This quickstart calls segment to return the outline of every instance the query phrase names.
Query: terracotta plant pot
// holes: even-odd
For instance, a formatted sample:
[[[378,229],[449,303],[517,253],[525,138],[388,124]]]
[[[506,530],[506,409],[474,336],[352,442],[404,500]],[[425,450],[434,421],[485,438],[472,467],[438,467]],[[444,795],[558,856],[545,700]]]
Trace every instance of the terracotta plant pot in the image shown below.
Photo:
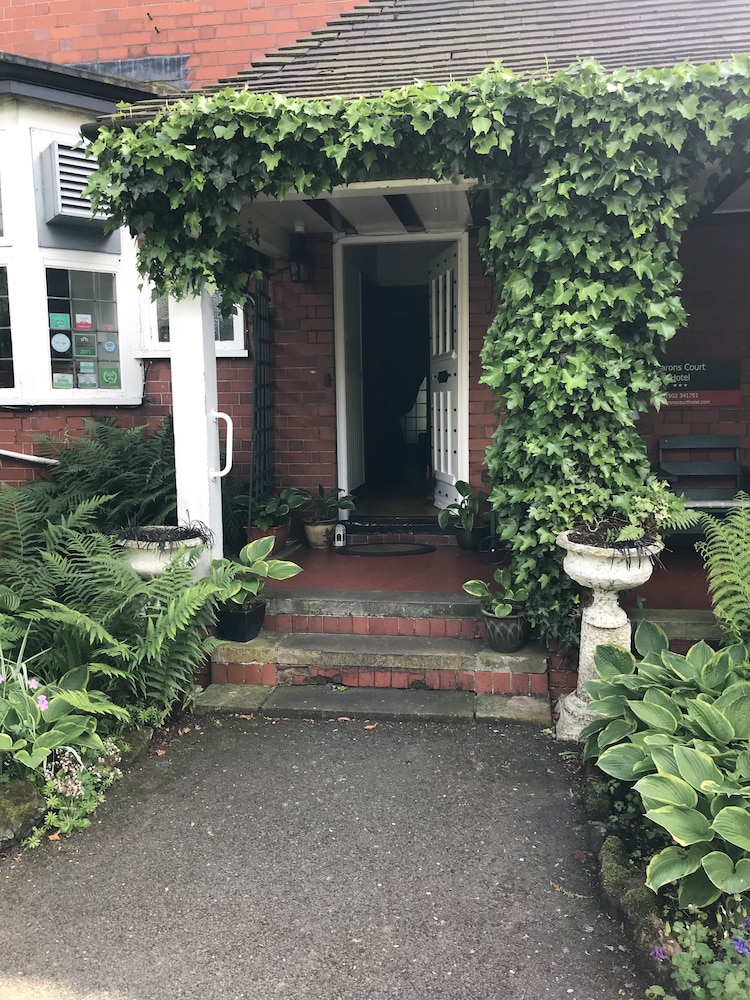
[[[235,606],[225,605],[217,611],[217,630],[220,636],[228,641],[239,642],[247,642],[257,637],[262,627],[266,610],[266,601],[260,601],[247,610]]]
[[[525,615],[521,612],[512,613],[504,617],[498,617],[482,610],[482,612],[486,627],[488,645],[493,651],[503,653],[512,653],[517,651],[524,645],[529,633],[529,626]]]
[[[303,523],[306,540],[310,548],[320,550],[330,548],[332,544],[335,528],[335,522],[322,522],[317,524]]]
[[[252,525],[248,530],[248,541],[254,541],[262,537],[274,536],[275,540],[274,546],[271,552],[271,556],[277,556],[286,546],[290,531],[289,523],[264,529]]]

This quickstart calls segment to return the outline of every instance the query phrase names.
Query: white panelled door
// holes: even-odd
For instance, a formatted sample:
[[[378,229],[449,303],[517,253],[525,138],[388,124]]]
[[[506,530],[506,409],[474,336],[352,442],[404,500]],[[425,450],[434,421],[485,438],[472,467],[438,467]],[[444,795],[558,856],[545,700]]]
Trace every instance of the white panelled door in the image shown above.
[[[434,492],[434,505],[441,509],[460,498],[454,485],[459,477],[459,428],[458,341],[459,308],[458,295],[458,248],[455,244],[430,262],[428,269],[430,296],[430,370],[429,374]]]

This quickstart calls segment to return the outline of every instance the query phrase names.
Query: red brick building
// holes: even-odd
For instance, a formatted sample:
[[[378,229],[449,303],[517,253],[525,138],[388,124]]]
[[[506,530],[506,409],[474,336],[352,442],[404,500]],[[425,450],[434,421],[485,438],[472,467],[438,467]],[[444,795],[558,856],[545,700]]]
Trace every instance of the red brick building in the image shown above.
[[[165,81],[182,88],[201,86],[238,73],[255,61],[321,28],[339,14],[353,9],[361,0],[157,0],[146,4],[132,0],[108,0],[95,4],[72,0],[7,0],[0,8],[0,45],[3,51],[67,66],[76,66],[142,81]]]
[[[750,49],[750,17],[744,3],[721,4],[650,4],[648,18],[632,3],[583,4],[562,21],[553,4],[538,0],[534,22],[527,21],[528,4],[372,0],[360,6],[350,2],[257,3],[253,0],[186,0],[140,6],[122,0],[94,13],[78,2],[22,3],[11,0],[0,13],[3,45],[14,53],[180,87],[196,87],[238,72],[233,84],[298,96],[374,93],[419,79],[467,78],[497,57],[523,73],[566,66],[585,50],[607,67],[669,65],[683,58],[698,62]],[[492,282],[483,272],[476,246],[476,226],[463,191],[444,192],[404,185],[396,191],[399,209],[379,198],[376,222],[367,213],[374,207],[354,198],[337,204],[337,217],[302,202],[279,207],[277,222],[287,241],[259,248],[268,255],[270,324],[269,386],[273,392],[272,442],[275,475],[287,482],[337,482],[348,488],[392,475],[365,424],[353,425],[352,414],[365,398],[365,412],[377,409],[380,372],[398,367],[373,335],[365,364],[371,374],[353,396],[342,366],[348,275],[362,275],[372,297],[368,306],[384,318],[420,308],[435,259],[454,252],[456,260],[437,274],[450,275],[459,317],[457,421],[454,476],[480,482],[485,448],[496,423],[489,391],[479,384],[479,348],[494,307]],[[689,326],[672,342],[666,362],[674,367],[677,389],[688,370],[705,369],[696,395],[676,394],[667,408],[642,419],[643,432],[655,453],[656,438],[665,434],[725,433],[739,436],[745,452],[750,442],[748,423],[747,288],[742,275],[750,234],[747,192],[742,188],[686,236],[683,253]],[[134,327],[129,350],[140,366],[120,400],[56,397],[54,390],[38,396],[0,392],[0,447],[10,451],[32,451],[38,432],[76,431],[91,412],[113,414],[123,423],[142,423],[162,418],[172,405],[168,349],[151,306],[144,305]],[[218,350],[218,404],[235,419],[236,464],[247,474],[250,464],[257,365],[252,362],[239,322]],[[421,387],[430,371],[425,351],[421,380],[410,374],[411,410],[401,400],[386,417],[403,440],[402,484],[420,473],[426,419]],[[313,267],[307,281],[293,281],[287,262],[296,229],[304,229]],[[27,465],[4,458],[2,477],[10,483],[33,474]],[[391,265],[400,253],[410,267]],[[720,33],[706,29],[712,22],[725,25]]]

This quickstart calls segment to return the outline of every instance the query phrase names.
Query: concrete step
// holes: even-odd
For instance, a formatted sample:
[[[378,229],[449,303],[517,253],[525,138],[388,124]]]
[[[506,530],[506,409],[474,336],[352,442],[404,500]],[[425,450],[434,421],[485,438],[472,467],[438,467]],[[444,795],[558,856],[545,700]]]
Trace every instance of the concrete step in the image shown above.
[[[479,614],[476,600],[463,593],[436,593],[420,591],[405,591],[401,592],[370,590],[347,591],[317,588],[313,590],[286,587],[276,590],[269,588],[264,595],[267,600],[265,627],[268,631],[284,633],[315,633],[446,638],[474,640],[485,638],[484,624]]]
[[[693,643],[703,640],[710,642],[722,640],[722,632],[712,611],[701,609],[662,609],[646,608],[636,609],[628,608],[627,612],[635,627],[639,620],[647,620],[661,627],[670,639]]]
[[[478,600],[464,593],[439,593],[423,591],[403,591],[399,592],[373,590],[343,591],[339,589],[316,589],[312,591],[304,588],[284,587],[283,591],[267,588],[263,595],[267,602],[267,613],[274,614],[282,613],[306,615],[346,616],[407,617],[478,618]]]
[[[309,687],[284,687],[212,684],[198,697],[195,709],[196,714],[258,714],[270,718],[315,718],[340,720],[344,722],[363,720],[420,720],[481,722],[492,723],[506,721],[526,722],[546,727],[551,725],[550,703],[547,699],[524,696],[509,697],[453,691],[400,690],[367,688],[340,688],[329,685]]]
[[[212,654],[212,683],[217,684],[282,684],[291,686],[327,683],[351,687],[475,692],[485,694],[548,697],[547,653],[541,646],[531,643],[515,654],[494,653],[480,640],[424,636],[288,633],[272,633],[265,630],[250,643],[222,643]]]

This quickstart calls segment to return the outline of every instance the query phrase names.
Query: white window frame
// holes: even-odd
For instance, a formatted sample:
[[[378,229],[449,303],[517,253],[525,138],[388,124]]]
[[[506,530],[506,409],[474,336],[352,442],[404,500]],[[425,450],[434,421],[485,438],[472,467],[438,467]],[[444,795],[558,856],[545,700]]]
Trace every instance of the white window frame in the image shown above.
[[[48,109],[24,108],[12,122],[0,130],[0,169],[3,175],[4,203],[4,235],[0,240],[0,266],[7,267],[15,386],[0,390],[0,406],[75,406],[84,407],[141,405],[143,398],[143,366],[136,356],[140,339],[139,280],[136,264],[136,243],[125,231],[121,231],[120,253],[41,247],[37,236],[34,162],[32,147],[32,134],[49,133],[50,140],[65,135],[77,142],[76,127],[83,119],[71,116],[66,129],[65,119]],[[47,267],[115,274],[121,383],[118,389],[53,388],[49,338],[46,273]],[[9,109],[0,105],[0,120]]]
[[[157,307],[151,293],[151,286],[145,285],[142,290],[141,301],[141,322],[142,338],[138,356],[142,358],[169,358],[171,354],[171,343],[158,341]],[[240,307],[235,310],[233,318],[233,340],[215,341],[217,357],[228,357],[239,358],[248,357],[249,353],[246,347],[244,309]],[[170,327],[172,327],[172,312],[176,301],[169,296],[168,305],[170,320]],[[195,310],[200,311],[200,299],[195,297]]]

